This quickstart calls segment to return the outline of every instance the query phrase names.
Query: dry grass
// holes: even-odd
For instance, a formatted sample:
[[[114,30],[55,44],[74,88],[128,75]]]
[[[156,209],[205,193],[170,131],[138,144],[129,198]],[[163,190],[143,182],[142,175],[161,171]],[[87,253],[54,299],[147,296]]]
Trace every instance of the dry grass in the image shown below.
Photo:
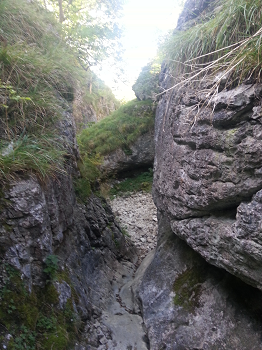
[[[207,101],[217,92],[218,87],[222,80],[227,79],[227,85],[238,84],[246,80],[261,82],[261,71],[262,3],[258,0],[253,1],[249,0],[224,0],[221,6],[208,17],[203,17],[201,22],[184,32],[177,31],[162,45],[162,51],[168,63],[174,79],[174,86],[160,93],[162,94],[182,84],[195,83],[200,83],[208,75],[219,76],[207,94]]]

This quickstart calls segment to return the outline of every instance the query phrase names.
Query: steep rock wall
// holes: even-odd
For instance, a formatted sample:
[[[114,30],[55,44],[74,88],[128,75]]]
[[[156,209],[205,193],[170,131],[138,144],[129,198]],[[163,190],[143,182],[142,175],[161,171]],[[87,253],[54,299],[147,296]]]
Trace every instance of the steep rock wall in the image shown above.
[[[262,289],[261,270],[262,266],[260,229],[261,215],[261,191],[262,186],[261,167],[262,156],[261,149],[261,97],[262,85],[257,85],[242,85],[231,90],[218,93],[212,102],[213,106],[207,107],[202,106],[198,112],[198,103],[205,98],[190,88],[172,91],[169,96],[164,97],[159,104],[156,120],[156,149],[154,183],[154,198],[158,208],[169,215],[173,232],[186,241],[208,261],[240,277],[247,282]]]
[[[145,325],[147,326],[151,350],[167,349],[171,350],[192,349],[252,349],[257,350],[261,349],[262,318],[257,316],[261,307],[255,300],[260,300],[262,285],[261,227],[262,217],[261,211],[262,189],[261,166],[262,114],[261,109],[262,93],[262,85],[248,82],[225,89],[222,81],[217,93],[207,106],[207,93],[214,82],[214,77],[208,76],[199,84],[192,83],[171,89],[174,84],[174,79],[167,64],[163,63],[160,78],[161,91],[168,89],[161,97],[157,108],[155,124],[155,150],[153,196],[158,212],[159,229],[158,236],[158,245],[153,259],[143,276],[137,292],[141,301]],[[198,14],[205,10],[212,11],[212,2],[188,0],[179,21],[177,31],[191,26],[198,21]]]
[[[142,282],[138,288],[138,294],[142,304],[143,316],[148,332],[151,350],[165,349],[170,350],[192,350],[196,349],[211,350],[219,350],[224,349],[261,350],[262,320],[260,315],[261,309],[261,291],[248,285],[228,273],[209,264],[172,232],[168,218],[159,213],[158,217],[159,227],[158,246],[152,261],[142,277]]]
[[[261,245],[261,211],[260,207],[262,183],[261,171],[262,157],[261,148],[262,136],[262,87],[261,83],[253,84],[249,81],[238,86],[225,88],[222,81],[217,92],[207,104],[208,92],[216,80],[216,77],[206,76],[200,84],[194,82],[174,88],[163,94],[157,108],[155,127],[155,148],[154,185],[153,195],[158,209],[168,215],[174,233],[183,239],[209,262],[228,271],[254,286],[262,289],[261,270],[262,266]],[[178,30],[193,23],[190,9],[194,8],[194,21],[198,20],[197,15],[204,11],[212,11],[212,1],[187,1],[179,21]],[[163,90],[173,87],[173,79],[166,64],[163,64],[159,82]]]
[[[57,291],[53,292],[50,318],[63,310],[69,301],[73,312],[81,332],[74,335],[76,343],[66,346],[76,350],[90,349],[125,348],[136,344],[142,349],[146,350],[146,335],[142,327],[142,318],[134,312],[124,309],[117,298],[121,286],[132,278],[136,266],[137,256],[133,245],[122,233],[119,225],[115,222],[113,213],[105,200],[92,195],[85,203],[77,204],[72,181],[72,174],[77,174],[76,162],[77,156],[77,149],[75,141],[75,130],[71,113],[66,113],[60,124],[68,149],[68,162],[64,173],[41,184],[35,176],[23,176],[2,189],[0,201],[0,242],[1,248],[0,275],[1,307],[9,321],[1,320],[0,335],[0,344],[6,347],[14,334],[14,330],[20,325],[12,326],[16,319],[10,321],[7,311],[22,317],[15,301],[10,301],[5,290],[9,282],[8,271],[14,268],[19,274],[18,284],[25,284],[28,295],[44,295],[46,288],[54,287]],[[49,256],[58,258],[57,278],[50,282],[45,271],[46,263]],[[61,344],[56,343],[60,338],[55,334],[54,347],[61,348]],[[68,335],[63,334],[60,341],[64,344]],[[127,337],[120,326],[129,328]],[[32,316],[36,326],[38,318],[37,314]],[[31,306],[35,308],[35,300]],[[10,305],[14,308],[10,312]],[[38,315],[42,312],[39,308]],[[58,294],[58,300],[54,297]]]

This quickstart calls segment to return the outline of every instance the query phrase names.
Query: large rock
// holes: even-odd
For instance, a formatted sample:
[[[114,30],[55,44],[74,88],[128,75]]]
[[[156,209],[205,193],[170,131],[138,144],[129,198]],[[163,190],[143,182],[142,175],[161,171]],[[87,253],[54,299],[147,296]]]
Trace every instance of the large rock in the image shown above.
[[[152,166],[154,159],[154,139],[153,130],[150,130],[149,132],[139,137],[130,147],[128,151],[120,148],[116,150],[105,156],[104,155],[102,166],[101,164],[101,169],[103,173],[113,175],[111,174],[124,172],[128,170],[133,170],[137,168],[143,168]]]
[[[176,29],[180,30],[193,25],[199,20],[198,16],[209,7],[215,1],[211,0],[187,0],[184,5],[183,10],[179,17]],[[210,9],[208,9],[208,12],[210,12]]]
[[[77,205],[69,176],[62,176],[55,180],[51,181],[43,187],[33,178],[17,181],[6,191],[1,203],[0,228],[1,255],[0,272],[0,288],[3,287],[1,282],[1,267],[8,264],[19,270],[30,291],[36,286],[43,288],[46,284],[46,275],[44,271],[46,257],[56,255],[59,259],[59,272],[67,271],[70,281],[70,285],[74,287],[74,295],[75,311],[82,323],[81,339],[76,345],[75,349],[108,349],[127,349],[131,346],[146,350],[146,337],[141,316],[132,310],[125,307],[118,296],[123,285],[132,280],[137,260],[136,250],[130,241],[123,235],[119,226],[114,220],[114,216],[106,201],[94,196],[90,197],[86,204]],[[67,282],[62,281],[53,283],[59,294],[59,307],[63,308],[72,295],[71,289]]]
[[[194,350],[198,349],[207,350],[230,350],[234,349],[249,350],[261,350],[262,324],[260,314],[262,310],[261,297],[261,292],[239,280],[226,272],[210,265],[181,240],[173,234],[167,218],[159,214],[159,240],[157,250],[153,260],[143,275],[142,282],[137,288],[142,305],[144,321],[147,328],[151,350]]]
[[[242,85],[228,91],[224,90],[213,97],[209,107],[202,105],[207,96],[192,87],[184,87],[176,90],[172,90],[163,97],[159,104],[156,119],[156,131],[155,135],[156,145],[154,183],[154,199],[158,208],[169,216],[175,233],[186,241],[208,261],[240,277],[247,282],[262,289],[262,280],[261,231],[260,227],[261,215],[260,201],[262,185],[262,110],[260,105],[262,88],[261,84],[254,85]]]

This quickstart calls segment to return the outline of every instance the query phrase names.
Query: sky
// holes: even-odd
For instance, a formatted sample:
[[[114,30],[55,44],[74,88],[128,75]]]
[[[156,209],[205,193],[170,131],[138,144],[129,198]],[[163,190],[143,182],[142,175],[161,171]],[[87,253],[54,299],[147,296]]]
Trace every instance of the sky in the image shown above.
[[[181,10],[181,1],[177,0],[125,0],[123,8],[123,16],[120,21],[123,28],[123,32],[121,41],[124,49],[123,58],[123,66],[127,83],[118,83],[118,89],[113,91],[118,99],[130,100],[136,97],[132,90],[132,86],[135,82],[141,70],[150,60],[156,56],[158,39],[170,30],[175,28],[179,14]],[[111,88],[115,85],[114,82],[115,74],[105,63],[102,70],[96,72],[103,81]]]

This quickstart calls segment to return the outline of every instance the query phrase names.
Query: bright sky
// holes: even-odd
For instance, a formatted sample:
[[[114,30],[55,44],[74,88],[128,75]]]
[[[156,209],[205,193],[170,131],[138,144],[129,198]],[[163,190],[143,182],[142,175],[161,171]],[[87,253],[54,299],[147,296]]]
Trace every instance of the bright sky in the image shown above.
[[[125,51],[123,56],[125,73],[128,84],[123,84],[114,92],[117,98],[128,100],[135,98],[132,87],[140,72],[142,67],[146,65],[156,54],[157,50],[157,44],[159,37],[163,35],[169,30],[175,28],[179,13],[181,10],[181,1],[177,0],[125,0],[123,11],[124,14],[121,23],[124,29],[122,37],[122,44]],[[101,72],[96,72],[107,85],[112,88],[115,77],[113,72],[110,72],[110,68],[105,66]]]

